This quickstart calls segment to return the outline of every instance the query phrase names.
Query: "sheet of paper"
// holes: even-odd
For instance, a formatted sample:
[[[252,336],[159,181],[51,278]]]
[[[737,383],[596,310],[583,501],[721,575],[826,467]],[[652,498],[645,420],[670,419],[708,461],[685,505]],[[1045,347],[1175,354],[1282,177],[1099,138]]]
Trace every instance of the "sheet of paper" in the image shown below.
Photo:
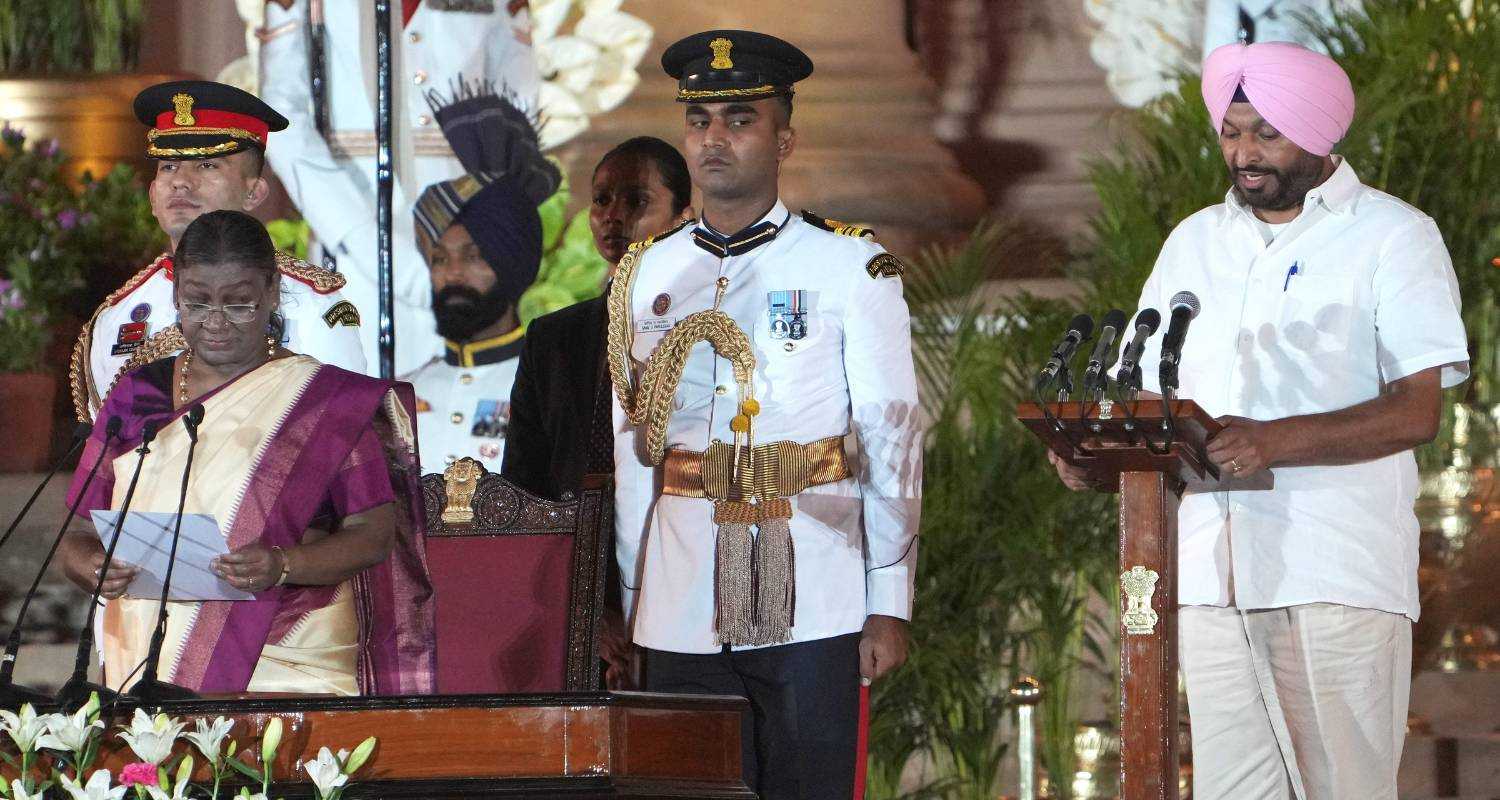
[[[227,543],[214,516],[205,514],[183,514],[169,599],[191,601],[253,599],[253,595],[235,588],[212,572],[208,566],[214,558],[228,552]],[[172,538],[177,515],[170,512],[143,512],[131,511],[121,530],[120,540],[115,549],[115,559],[140,567],[141,571],[126,590],[126,596],[159,600],[171,552]],[[92,520],[103,544],[107,549],[118,517],[117,511],[92,511]]]

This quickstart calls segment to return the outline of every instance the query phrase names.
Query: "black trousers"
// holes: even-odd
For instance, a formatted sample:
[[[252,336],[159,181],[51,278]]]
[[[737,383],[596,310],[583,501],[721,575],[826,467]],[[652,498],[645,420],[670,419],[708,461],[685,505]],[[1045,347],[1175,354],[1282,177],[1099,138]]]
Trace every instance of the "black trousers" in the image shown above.
[[[646,689],[654,692],[733,695],[748,698],[752,709],[742,720],[742,769],[745,783],[764,800],[852,800],[855,773],[860,689],[858,632],[827,639],[740,651],[728,649],[712,654],[686,654],[647,649]]]

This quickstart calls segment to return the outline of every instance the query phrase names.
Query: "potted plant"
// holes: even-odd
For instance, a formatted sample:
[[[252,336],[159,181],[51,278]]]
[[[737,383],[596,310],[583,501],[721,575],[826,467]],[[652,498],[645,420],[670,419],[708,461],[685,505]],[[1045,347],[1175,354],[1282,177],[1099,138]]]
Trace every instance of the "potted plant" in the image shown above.
[[[67,156],[54,140],[29,142],[23,132],[7,124],[0,128],[0,271],[0,406],[7,409],[7,447],[0,449],[0,471],[23,471],[38,468],[46,461],[52,442],[56,383],[66,365],[66,346],[91,310],[85,290],[91,277],[108,279],[116,273],[112,265],[144,263],[159,238],[144,192],[131,167],[120,165],[100,180],[87,173],[77,185],[65,179]]]
[[[137,74],[145,16],[145,0],[5,0],[0,3],[0,118],[24,128],[33,139],[56,138],[70,157],[67,173],[73,180],[88,170],[99,176],[121,161],[140,163],[140,128],[131,110],[132,97],[144,87],[177,76]]]

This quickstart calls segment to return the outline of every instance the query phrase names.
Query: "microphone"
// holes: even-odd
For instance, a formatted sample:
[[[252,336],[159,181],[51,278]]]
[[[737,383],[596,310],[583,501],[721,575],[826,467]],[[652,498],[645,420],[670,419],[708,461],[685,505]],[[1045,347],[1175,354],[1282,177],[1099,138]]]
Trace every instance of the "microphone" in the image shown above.
[[[1163,339],[1161,360],[1159,370],[1159,381],[1164,398],[1172,396],[1178,386],[1178,368],[1185,336],[1190,323],[1200,311],[1199,299],[1192,292],[1182,291],[1172,296],[1170,303],[1170,322]]]
[[[1037,391],[1042,390],[1053,381],[1060,372],[1066,369],[1066,365],[1081,344],[1087,341],[1092,334],[1093,326],[1093,319],[1088,314],[1079,314],[1070,321],[1068,329],[1063,337],[1055,347],[1049,360],[1037,377],[1035,385]]]
[[[109,444],[118,434],[123,424],[119,417],[111,417],[106,424],[103,446],[86,476],[78,498],[70,505],[68,513],[43,560],[31,585],[25,594],[14,624],[7,639],[4,654],[0,659],[0,708],[17,708],[26,703],[37,705],[51,702],[51,696],[37,690],[14,684],[13,674],[19,648],[22,627],[30,606],[70,523],[76,514],[77,508],[101,466]],[[75,431],[76,443],[52,470],[54,474],[61,465],[91,433],[93,426],[83,421]],[[0,543],[9,537],[36,499],[42,488],[38,487]],[[53,476],[49,473],[42,486]]]
[[[89,603],[87,617],[82,629],[76,654],[74,671],[57,695],[57,704],[65,711],[76,710],[87,702],[91,693],[98,692],[102,703],[112,701],[118,697],[118,693],[104,686],[87,681],[88,665],[94,642],[94,622],[102,591],[102,586],[111,562],[136,489],[146,455],[159,427],[155,420],[147,420],[143,426],[141,443],[137,449],[138,459],[115,524],[113,534],[104,555],[103,563]]]
[[[1116,374],[1116,382],[1118,386],[1139,389],[1140,383],[1138,363],[1150,336],[1154,334],[1161,322],[1161,315],[1156,309],[1148,308],[1139,312],[1133,323],[1135,333],[1131,341],[1121,353],[1120,367]]]
[[[1092,397],[1107,387],[1108,381],[1107,371],[1114,361],[1111,351],[1116,340],[1126,323],[1125,313],[1118,309],[1113,309],[1105,314],[1101,322],[1102,330],[1090,356],[1082,384],[1084,398]],[[1102,379],[1104,386],[1099,386]]]
[[[180,539],[180,533],[194,450],[198,440],[198,427],[204,415],[204,407],[199,403],[192,406],[183,419],[189,442],[172,540],[160,598],[158,617],[141,678],[126,694],[148,704],[174,700],[194,699],[199,696],[189,689],[158,679],[158,668],[167,625],[167,605],[175,560]]]

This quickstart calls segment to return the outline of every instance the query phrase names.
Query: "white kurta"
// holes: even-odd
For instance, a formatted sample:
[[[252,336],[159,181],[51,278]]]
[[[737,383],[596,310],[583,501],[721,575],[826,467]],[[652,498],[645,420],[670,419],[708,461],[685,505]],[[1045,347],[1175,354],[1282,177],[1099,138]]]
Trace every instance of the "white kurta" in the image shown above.
[[[720,258],[694,244],[691,225],[655,243],[645,252],[637,270],[631,297],[634,325],[631,359],[636,371],[669,328],[688,314],[712,308],[718,277],[730,280],[721,306],[750,337],[756,354],[755,396],[762,407],[753,427],[758,445],[786,439],[801,444],[852,433],[860,453],[851,460],[854,477],[808,489],[792,499],[791,532],[795,550],[795,619],[790,641],[801,642],[858,632],[870,613],[910,619],[921,489],[921,425],[910,345],[909,317],[899,277],[871,277],[865,265],[884,250],[869,241],[830,233],[792,216],[780,202],[763,219],[782,226],[774,239],[742,255]],[[715,531],[710,500],[657,495],[658,472],[644,458],[644,430],[629,425],[615,403],[616,520],[617,549],[627,610],[634,604],[633,641],[650,648],[689,653],[717,652],[714,585]],[[713,440],[733,441],[729,425],[739,402],[729,363],[700,342],[687,361],[667,431],[667,447],[703,451]],[[805,334],[796,339],[772,334],[771,292],[803,291]]]
[[[378,364],[375,317],[378,304],[375,137],[374,17],[371,4],[357,0],[325,0],[325,70],[331,134],[327,140],[316,131],[309,80],[307,0],[296,0],[289,9],[266,4],[266,40],[260,54],[262,99],[290,120],[289,128],[270,137],[267,160],[324,247],[333,254],[348,282],[345,292],[359,307],[370,309],[364,340],[368,363]],[[427,268],[415,242],[412,204],[428,185],[465,174],[433,117],[424,95],[432,89],[449,96],[460,75],[465,81],[489,80],[513,95],[524,108],[535,109],[539,82],[529,41],[530,19],[523,6],[513,17],[502,0],[495,1],[492,12],[446,11],[425,1],[393,41],[393,133],[395,153],[393,199],[393,261],[396,302],[396,370],[399,375],[421,366],[443,349],[430,311],[430,284]],[[396,3],[394,15],[399,26],[400,6]]]
[[[164,257],[154,263],[134,287],[101,307],[91,329],[88,356],[89,379],[93,387],[89,403],[90,415],[96,412],[105,395],[139,343],[177,322],[167,261]],[[334,306],[347,302],[340,290],[320,291],[311,283],[282,272],[280,311],[286,326],[282,343],[288,350],[313,357],[324,363],[363,373],[366,365],[360,339],[361,323],[369,324],[362,308],[354,306],[356,317],[351,317]]]
[[[1142,292],[1140,305],[1167,313],[1171,295],[1184,290],[1197,294],[1202,310],[1189,329],[1182,352],[1180,397],[1193,399],[1209,413],[1268,420],[1340,410],[1377,398],[1386,384],[1440,366],[1444,388],[1456,385],[1467,377],[1468,361],[1456,276],[1433,219],[1396,198],[1361,184],[1350,165],[1341,162],[1328,181],[1308,193],[1302,213],[1268,244],[1263,224],[1233,198],[1189,216],[1171,233]],[[1258,609],[1325,602],[1418,617],[1418,524],[1413,508],[1419,485],[1414,455],[1409,451],[1355,464],[1272,468],[1274,488],[1186,493],[1179,509],[1179,603]],[[1142,359],[1145,389],[1157,392],[1161,336],[1151,339]]]

